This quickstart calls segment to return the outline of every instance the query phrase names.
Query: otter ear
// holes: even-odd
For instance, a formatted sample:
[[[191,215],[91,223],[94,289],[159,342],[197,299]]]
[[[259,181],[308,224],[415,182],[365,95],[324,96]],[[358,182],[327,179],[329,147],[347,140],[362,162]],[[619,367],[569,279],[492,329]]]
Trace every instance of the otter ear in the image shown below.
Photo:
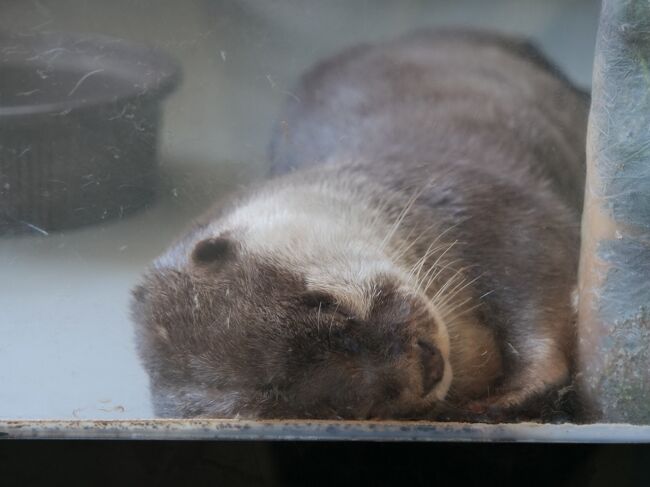
[[[148,293],[147,289],[142,285],[138,283],[131,291],[131,293],[136,302],[140,303],[144,303],[146,300]]]
[[[235,249],[235,242],[229,238],[224,236],[209,238],[198,242],[193,249],[191,256],[192,262],[198,265],[208,265],[216,262],[220,262],[231,257],[234,253]]]
[[[142,284],[138,284],[131,290],[132,297],[130,304],[130,313],[133,320],[138,326],[142,326],[147,322],[146,317],[147,301],[149,297],[149,290]]]

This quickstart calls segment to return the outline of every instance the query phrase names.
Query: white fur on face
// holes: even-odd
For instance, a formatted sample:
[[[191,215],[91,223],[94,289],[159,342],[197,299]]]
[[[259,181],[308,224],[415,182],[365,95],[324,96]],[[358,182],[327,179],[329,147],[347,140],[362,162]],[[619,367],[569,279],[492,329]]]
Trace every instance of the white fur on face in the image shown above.
[[[242,244],[247,252],[275,262],[306,277],[308,288],[328,292],[360,318],[366,317],[369,311],[374,291],[372,284],[377,276],[388,273],[395,274],[401,272],[380,247],[383,236],[382,231],[388,232],[389,228],[377,223],[376,210],[365,207],[361,201],[341,200],[340,191],[335,193],[326,187],[317,185],[305,188],[301,187],[292,191],[277,192],[255,199],[231,214],[223,224],[224,229],[230,226],[243,229]]]

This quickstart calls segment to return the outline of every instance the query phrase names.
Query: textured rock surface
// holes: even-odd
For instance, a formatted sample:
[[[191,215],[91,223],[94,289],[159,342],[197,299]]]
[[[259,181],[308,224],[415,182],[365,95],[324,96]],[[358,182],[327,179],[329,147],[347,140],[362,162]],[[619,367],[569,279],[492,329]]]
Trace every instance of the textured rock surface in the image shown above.
[[[588,147],[588,176],[584,219],[581,270],[580,349],[582,389],[591,407],[594,418],[635,423],[650,423],[650,276],[650,3],[638,0],[604,0],[595,60]]]

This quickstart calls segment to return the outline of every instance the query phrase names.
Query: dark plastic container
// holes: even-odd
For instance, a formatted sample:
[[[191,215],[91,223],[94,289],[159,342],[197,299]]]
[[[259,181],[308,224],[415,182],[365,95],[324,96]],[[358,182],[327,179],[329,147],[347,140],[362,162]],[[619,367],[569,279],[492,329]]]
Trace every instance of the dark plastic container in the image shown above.
[[[180,72],[176,63],[161,51],[118,39],[95,35],[50,34],[43,35],[0,34],[0,234],[32,232],[45,233],[121,217],[148,205],[155,197],[157,169],[157,149],[161,115],[161,101],[179,82]]]

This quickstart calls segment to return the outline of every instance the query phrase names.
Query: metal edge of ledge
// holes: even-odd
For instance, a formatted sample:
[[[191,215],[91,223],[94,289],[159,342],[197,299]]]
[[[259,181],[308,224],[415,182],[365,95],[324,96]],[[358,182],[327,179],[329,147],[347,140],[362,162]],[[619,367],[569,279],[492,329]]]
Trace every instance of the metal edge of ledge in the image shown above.
[[[265,421],[196,419],[190,420],[155,419],[151,420],[92,420],[70,421],[48,420],[0,420],[0,439],[113,439],[136,440],[226,440],[249,441],[345,441],[404,442],[557,443],[650,443],[650,425],[612,424],[591,424],[587,425],[522,423],[512,424],[483,424],[416,422],[315,421]]]

